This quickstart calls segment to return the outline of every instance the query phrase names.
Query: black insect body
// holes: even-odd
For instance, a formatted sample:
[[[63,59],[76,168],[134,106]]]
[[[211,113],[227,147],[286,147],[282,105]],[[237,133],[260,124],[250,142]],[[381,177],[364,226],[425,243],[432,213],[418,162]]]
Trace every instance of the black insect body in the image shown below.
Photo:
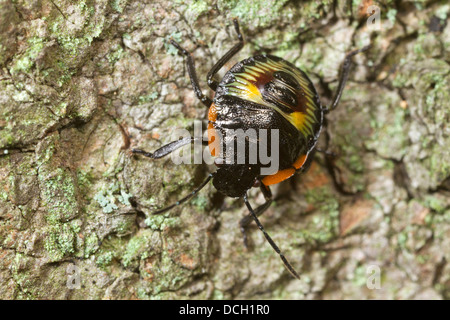
[[[213,100],[204,95],[199,87],[192,56],[175,41],[170,41],[187,59],[187,68],[195,94],[209,110],[208,115],[208,142],[212,156],[216,157],[217,170],[213,173],[196,189],[191,194],[175,203],[154,213],[162,213],[186,201],[195,195],[212,179],[214,187],[226,196],[243,198],[250,214],[239,222],[246,243],[245,228],[254,220],[272,247],[279,255],[286,267],[294,277],[299,278],[298,274],[284,256],[269,235],[265,231],[258,218],[271,204],[272,198],[269,186],[287,179],[297,172],[302,172],[308,169],[313,157],[324,120],[324,114],[334,109],[338,104],[348,76],[352,56],[369,48],[352,51],[346,56],[336,95],[330,108],[322,107],[317,93],[311,81],[304,72],[285,60],[271,55],[258,55],[239,62],[230,69],[219,83],[214,78],[217,72],[243,47],[244,43],[237,20],[233,20],[239,42],[216,63],[207,75],[207,81],[210,88],[216,92]],[[251,159],[252,152],[259,147],[270,149],[273,145],[272,138],[276,134],[277,136],[279,163],[275,171],[261,174],[263,169],[269,170],[270,165],[259,159]],[[160,158],[183,146],[194,142],[196,138],[185,138],[170,143],[151,153],[134,148],[132,152],[155,159]],[[259,186],[266,200],[264,204],[254,210],[250,205],[247,194],[248,190],[255,186]],[[236,130],[246,133],[251,131],[255,134],[246,136],[244,149],[239,149]],[[242,153],[245,157],[237,162]]]
[[[236,197],[243,197],[248,189],[252,187],[255,181],[262,178],[263,185],[267,186],[285,180],[302,167],[306,157],[314,147],[320,133],[323,114],[317,94],[312,84],[304,73],[288,62],[276,57],[268,55],[259,55],[239,62],[225,74],[223,80],[219,83],[208,118],[213,127],[209,129],[218,130],[223,138],[222,144],[227,145],[227,139],[234,138],[233,132],[237,127],[243,130],[254,129],[257,134],[256,143],[260,140],[258,134],[261,128],[272,132],[277,129],[279,145],[279,169],[271,175],[260,177],[260,170],[263,166],[260,162],[252,164],[248,161],[241,165],[237,164],[237,148],[233,148],[234,154],[230,155],[225,152],[223,158],[230,158],[236,160],[231,164],[220,166],[213,180],[214,186],[220,191],[229,196]],[[271,147],[270,143],[271,139],[267,139],[267,149]],[[246,157],[250,154],[250,145],[246,150]],[[236,181],[236,177],[244,177],[240,181]],[[231,128],[232,134],[227,133]]]

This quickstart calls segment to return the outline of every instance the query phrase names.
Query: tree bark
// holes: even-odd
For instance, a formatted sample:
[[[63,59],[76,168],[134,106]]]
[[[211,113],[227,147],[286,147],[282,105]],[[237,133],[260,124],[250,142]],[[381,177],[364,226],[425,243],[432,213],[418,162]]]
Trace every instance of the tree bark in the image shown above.
[[[336,299],[447,299],[450,294],[450,125],[450,42],[449,5],[438,1],[411,2],[401,1],[290,1],[198,0],[162,1],[90,0],[78,1],[58,0],[0,0],[0,299]],[[169,157],[154,160],[130,154],[131,147],[152,151],[173,140],[175,129],[193,130],[194,119],[205,119],[207,109],[194,97],[184,60],[168,42],[172,38],[193,54],[202,91],[212,98],[205,76],[214,63],[238,41],[231,20],[238,17],[246,43],[244,49],[221,71],[221,75],[236,62],[258,53],[270,53],[292,62],[310,76],[325,106],[331,102],[345,53],[371,43],[371,49],[354,57],[354,64],[339,107],[328,116],[318,145],[334,154],[317,154],[309,172],[283,182],[272,189],[276,200],[260,220],[302,277],[294,280],[254,224],[248,230],[250,246],[245,249],[238,221],[248,213],[242,200],[223,197],[210,183],[190,202],[157,216],[151,212],[170,204],[193,190],[215,168],[199,164],[175,165]],[[265,201],[256,189],[250,193],[252,203],[261,205]]]

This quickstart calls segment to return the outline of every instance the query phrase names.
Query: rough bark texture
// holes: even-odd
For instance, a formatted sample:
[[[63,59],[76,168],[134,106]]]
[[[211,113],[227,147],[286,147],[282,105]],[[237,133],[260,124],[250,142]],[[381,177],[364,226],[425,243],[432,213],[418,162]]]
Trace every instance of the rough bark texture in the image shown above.
[[[450,101],[450,25],[447,18],[450,11],[447,1],[301,1],[187,0],[168,1],[80,0],[0,0],[0,299],[204,299],[241,298],[288,299],[366,299],[443,299],[450,297]],[[256,227],[249,228],[251,247],[246,251],[237,222],[247,213],[242,201],[223,197],[209,184],[195,200],[157,217],[150,213],[176,200],[200,183],[213,168],[202,165],[174,165],[169,158],[155,161],[129,155],[130,146],[152,150],[171,140],[174,128],[192,129],[194,119],[204,119],[206,110],[192,92],[184,61],[167,41],[172,37],[193,53],[203,91],[209,94],[204,78],[210,67],[237,41],[231,21],[233,17],[239,18],[247,46],[224,70],[240,59],[262,52],[278,55],[306,70],[315,84],[325,106],[330,102],[346,51],[372,43],[371,51],[358,55],[339,108],[329,116],[320,144],[338,155],[331,158],[318,154],[309,172],[274,187],[275,201],[261,221],[302,276],[300,281],[292,278]],[[369,5],[380,7],[380,31],[366,26]],[[372,277],[380,267],[380,289],[371,289]],[[251,194],[255,204],[264,201],[256,189]]]

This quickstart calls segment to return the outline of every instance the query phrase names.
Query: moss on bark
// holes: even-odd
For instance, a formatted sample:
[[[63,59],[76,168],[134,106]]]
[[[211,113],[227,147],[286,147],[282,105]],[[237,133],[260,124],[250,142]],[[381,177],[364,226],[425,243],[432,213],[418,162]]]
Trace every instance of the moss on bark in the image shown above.
[[[306,299],[380,298],[385,299],[449,298],[450,224],[450,108],[449,104],[450,6],[443,1],[397,2],[389,1],[255,1],[191,0],[164,1],[78,0],[0,0],[0,299],[181,299],[263,298]],[[336,158],[318,154],[309,172],[274,187],[275,201],[261,221],[303,277],[300,281],[292,279],[257,228],[249,228],[250,250],[244,248],[237,221],[247,213],[241,200],[223,198],[209,184],[195,200],[157,217],[151,213],[186,194],[204,179],[209,169],[203,165],[174,165],[169,159],[152,160],[130,156],[129,149],[136,146],[151,151],[172,140],[171,134],[176,128],[193,129],[193,120],[205,117],[205,111],[191,89],[184,62],[168,41],[173,37],[194,55],[201,86],[208,95],[205,76],[214,63],[237,41],[231,21],[235,17],[239,18],[247,45],[226,67],[239,60],[261,52],[278,55],[304,69],[314,82],[325,106],[331,101],[345,53],[371,42],[371,50],[354,58],[355,64],[338,110],[330,114],[319,145],[336,153]],[[367,24],[369,4],[380,7],[379,30]],[[381,288],[370,289],[368,272],[379,267]],[[250,193],[255,204],[264,201],[256,190]]]

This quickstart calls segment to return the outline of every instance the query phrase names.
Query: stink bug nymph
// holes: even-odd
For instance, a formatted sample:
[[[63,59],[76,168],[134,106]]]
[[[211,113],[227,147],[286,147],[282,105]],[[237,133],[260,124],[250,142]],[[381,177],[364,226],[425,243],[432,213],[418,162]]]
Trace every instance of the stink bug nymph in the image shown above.
[[[254,220],[272,247],[279,255],[285,266],[294,277],[299,278],[298,274],[282,253],[278,247],[264,229],[258,218],[272,203],[272,195],[269,186],[287,179],[297,172],[305,172],[311,163],[324,120],[324,114],[334,109],[338,104],[348,77],[352,56],[367,49],[369,46],[348,53],[344,61],[338,87],[331,106],[327,108],[322,106],[315,88],[306,74],[291,63],[275,56],[265,54],[253,56],[237,63],[228,71],[220,82],[214,79],[217,72],[245,45],[237,20],[233,20],[238,41],[212,68],[207,75],[207,84],[216,93],[212,100],[203,94],[199,86],[192,56],[176,42],[171,40],[172,44],[186,57],[187,69],[196,96],[208,109],[208,142],[212,156],[216,157],[217,170],[209,175],[205,181],[187,196],[169,206],[153,213],[162,213],[188,200],[198,193],[211,179],[215,188],[226,196],[243,198],[250,214],[240,220],[240,228],[244,235],[244,244],[246,244],[245,228]],[[253,144],[257,144],[260,139],[258,132],[263,129],[269,132],[276,132],[278,136],[279,165],[277,171],[269,174],[261,174],[263,168],[268,166],[260,161],[249,161],[249,152],[245,152],[245,161],[240,163],[228,159],[236,159],[239,155],[237,149],[226,147],[235,144],[236,138],[229,132],[236,129],[248,130],[253,128],[257,134],[256,139],[247,139],[245,151],[249,151]],[[153,159],[164,157],[180,147],[194,142],[196,138],[184,138],[170,143],[151,153],[138,149],[132,149],[133,153],[140,154]],[[248,190],[258,185],[267,201],[254,210],[248,200]],[[222,150],[221,154],[216,154],[218,149]]]

